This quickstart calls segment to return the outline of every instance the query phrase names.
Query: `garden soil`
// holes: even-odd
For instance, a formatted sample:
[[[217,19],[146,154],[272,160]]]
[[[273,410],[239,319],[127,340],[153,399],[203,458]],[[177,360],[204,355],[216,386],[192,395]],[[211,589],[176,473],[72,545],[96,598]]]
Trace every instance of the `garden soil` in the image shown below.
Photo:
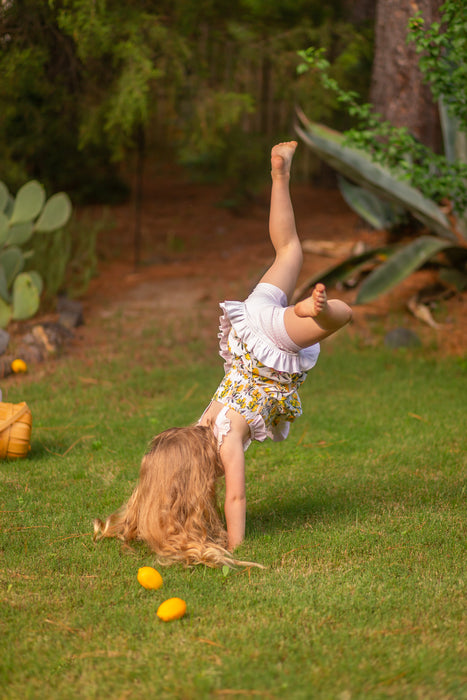
[[[116,352],[122,336],[141,338],[158,336],[159,360],[170,361],[175,347],[202,338],[206,353],[216,354],[219,300],[245,298],[273,258],[273,251],[268,236],[269,187],[236,211],[221,205],[227,194],[222,187],[189,182],[176,170],[145,181],[142,209],[139,246],[135,245],[135,206],[131,203],[110,208],[88,207],[77,212],[84,226],[105,221],[98,240],[99,260],[97,273],[82,298],[84,324],[75,329],[72,341],[67,343],[66,353],[89,358],[94,348],[102,360]],[[433,301],[432,290],[437,278],[434,270],[423,270],[415,273],[392,291],[369,304],[354,305],[357,287],[328,289],[329,297],[338,296],[353,306],[353,322],[342,332],[350,334],[357,347],[383,345],[388,331],[401,327],[414,332],[421,341],[420,352],[459,356],[465,353],[467,329],[467,296],[451,292],[448,298]],[[312,276],[343,260],[352,251],[384,244],[388,238],[387,233],[370,230],[347,206],[336,188],[292,183],[291,190],[298,230],[306,252],[298,287],[304,290]],[[427,304],[431,326],[408,310],[409,301],[421,293]],[[22,332],[22,323],[13,329],[16,334]],[[337,342],[338,334],[326,342]]]
[[[145,185],[141,219],[141,239],[139,253],[135,253],[135,209],[131,204],[113,208],[110,214],[113,223],[100,235],[99,246],[100,256],[99,273],[91,283],[83,301],[85,324],[79,332],[75,350],[92,346],[94,342],[105,345],[105,320],[119,314],[127,333],[140,334],[149,326],[157,324],[162,329],[198,317],[197,333],[216,342],[219,300],[245,298],[273,258],[273,252],[268,236],[269,188],[238,210],[227,209],[221,205],[225,192],[223,188],[187,182],[177,173],[165,173],[163,177],[153,178]],[[435,270],[422,270],[413,274],[404,282],[372,303],[355,306],[356,288],[329,289],[329,297],[338,296],[353,306],[353,322],[347,330],[359,345],[381,345],[388,331],[402,326],[417,334],[425,348],[443,355],[461,355],[465,353],[467,330],[467,297],[446,289],[445,299],[436,296],[437,275]],[[337,189],[292,183],[291,190],[298,230],[306,251],[298,288],[304,289],[311,277],[344,259],[352,251],[384,244],[389,235],[368,229],[359,217],[349,209]],[[410,312],[407,305],[417,294],[431,313],[431,325]],[[87,213],[99,219],[99,209]]]

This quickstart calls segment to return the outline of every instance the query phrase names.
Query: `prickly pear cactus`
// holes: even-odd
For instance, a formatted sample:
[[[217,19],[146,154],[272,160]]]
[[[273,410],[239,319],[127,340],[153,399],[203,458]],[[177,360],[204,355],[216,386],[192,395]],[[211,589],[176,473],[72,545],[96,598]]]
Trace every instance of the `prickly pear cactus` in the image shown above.
[[[70,217],[72,209],[69,197],[64,193],[53,194],[47,201],[45,190],[39,182],[34,180],[25,184],[17,193],[16,198],[12,197],[4,183],[0,181],[0,327],[6,327],[11,320],[22,320],[32,317],[39,308],[43,283],[39,274],[34,271],[23,272],[26,259],[34,254],[33,241],[30,250],[23,250],[23,246],[32,240],[34,236],[53,232],[65,226]]]

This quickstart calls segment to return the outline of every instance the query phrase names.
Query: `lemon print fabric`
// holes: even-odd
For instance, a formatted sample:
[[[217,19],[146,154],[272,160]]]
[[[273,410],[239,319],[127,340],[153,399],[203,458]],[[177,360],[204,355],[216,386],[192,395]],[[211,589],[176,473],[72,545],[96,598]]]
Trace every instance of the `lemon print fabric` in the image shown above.
[[[140,567],[138,571],[137,578],[138,582],[146,589],[150,589],[155,590],[159,589],[163,585],[163,580],[160,574],[157,570],[152,567],[148,566]]]
[[[176,620],[181,618],[185,615],[187,607],[185,601],[177,597],[173,597],[163,602],[159,607],[157,611],[157,616],[165,622]]]

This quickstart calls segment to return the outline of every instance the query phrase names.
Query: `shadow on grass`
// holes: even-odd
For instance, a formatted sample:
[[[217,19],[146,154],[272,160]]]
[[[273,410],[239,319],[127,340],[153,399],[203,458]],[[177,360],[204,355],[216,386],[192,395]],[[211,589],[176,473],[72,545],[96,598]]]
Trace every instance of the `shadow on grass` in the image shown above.
[[[380,482],[359,483],[354,485],[344,484],[328,488],[318,487],[307,493],[300,493],[300,485],[292,492],[272,497],[248,508],[247,517],[248,529],[252,532],[265,532],[272,534],[306,526],[321,525],[335,525],[341,523],[354,523],[358,520],[363,521],[383,516],[403,518],[418,511],[422,513],[444,512],[460,507],[462,498],[462,487],[461,480],[440,478],[425,479],[421,476],[403,480],[395,478]]]

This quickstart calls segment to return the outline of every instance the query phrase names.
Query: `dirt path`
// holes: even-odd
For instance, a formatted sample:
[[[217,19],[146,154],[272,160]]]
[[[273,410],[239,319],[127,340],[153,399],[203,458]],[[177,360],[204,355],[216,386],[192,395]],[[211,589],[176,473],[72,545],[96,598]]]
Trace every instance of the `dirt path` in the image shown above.
[[[130,205],[111,210],[115,225],[100,237],[101,264],[98,277],[93,280],[84,299],[86,324],[78,334],[76,349],[99,343],[104,351],[105,341],[102,321],[118,314],[124,318],[128,332],[139,333],[145,326],[163,321],[188,318],[195,306],[206,321],[206,333],[215,337],[219,301],[228,298],[243,298],[248,292],[273,256],[267,233],[269,194],[268,189],[240,215],[217,206],[223,195],[222,188],[183,182],[178,174],[167,174],[146,186],[142,222],[142,263],[135,272],[133,252],[133,211]],[[383,343],[384,331],[401,325],[416,332],[426,347],[436,348],[440,354],[462,355],[465,351],[467,311],[464,297],[456,295],[433,311],[434,318],[442,325],[437,330],[421,322],[407,310],[407,303],[414,294],[434,281],[433,272],[422,270],[372,304],[354,307],[354,319],[350,330],[364,345]],[[321,253],[307,253],[299,285],[312,275],[343,259],[351,247],[359,242],[371,246],[384,243],[384,233],[367,230],[356,215],[350,211],[336,190],[301,185],[291,186],[298,228],[302,241],[310,240],[319,246],[324,241],[329,250]],[[352,305],[356,290],[330,290],[330,295],[340,296]]]

